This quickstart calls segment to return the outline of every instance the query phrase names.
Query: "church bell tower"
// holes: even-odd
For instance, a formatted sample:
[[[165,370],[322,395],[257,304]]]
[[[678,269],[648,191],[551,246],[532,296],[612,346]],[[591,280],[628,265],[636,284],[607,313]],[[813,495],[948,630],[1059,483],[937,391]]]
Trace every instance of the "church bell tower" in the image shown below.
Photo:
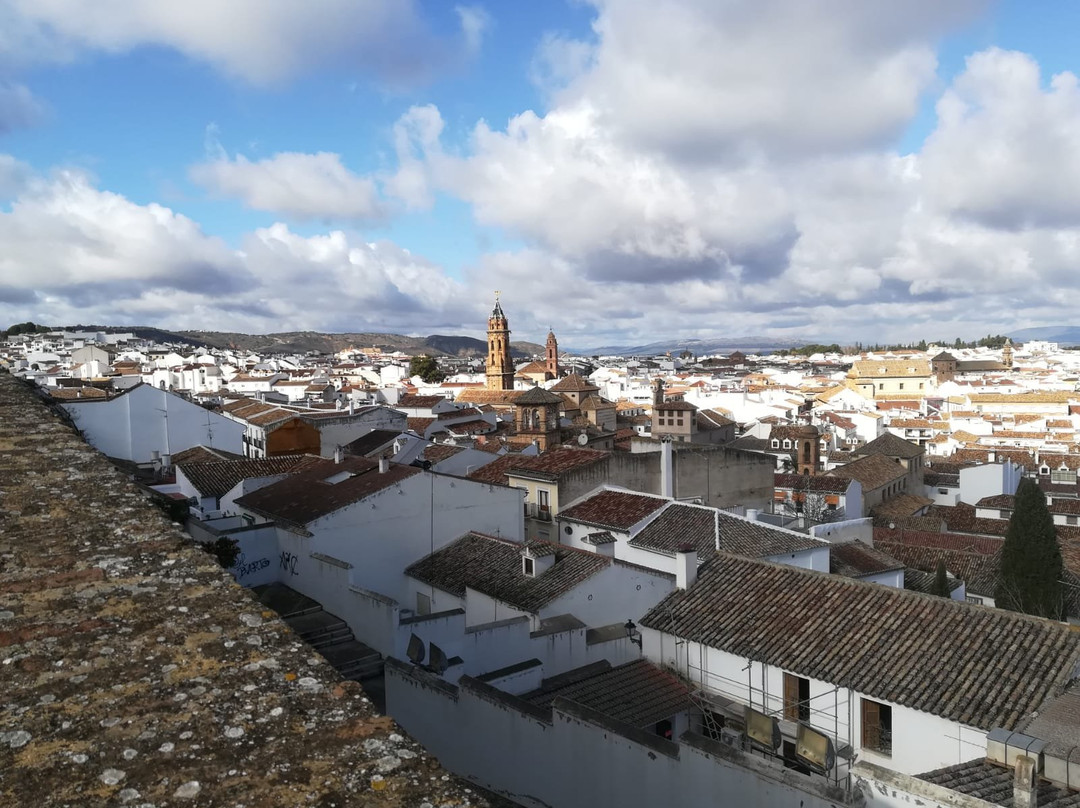
[[[549,330],[546,343],[545,360],[545,373],[551,378],[557,379],[560,375],[560,371],[558,353],[558,346],[556,338],[552,330]]]
[[[499,390],[506,391],[513,390],[515,370],[511,362],[509,342],[510,331],[507,320],[499,301],[499,292],[496,292],[495,304],[488,322],[488,352],[486,364],[486,388],[490,390]]]

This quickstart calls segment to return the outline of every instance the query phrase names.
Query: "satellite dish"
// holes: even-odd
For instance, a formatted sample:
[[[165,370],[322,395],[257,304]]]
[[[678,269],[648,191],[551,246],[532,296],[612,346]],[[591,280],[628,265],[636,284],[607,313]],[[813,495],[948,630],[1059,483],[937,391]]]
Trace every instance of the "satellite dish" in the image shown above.
[[[410,661],[417,665],[423,664],[425,656],[425,646],[423,640],[414,633],[412,633],[409,642],[407,650],[407,655]]]
[[[577,443],[581,446],[587,445],[588,441],[588,437],[586,433],[581,433],[577,439]]]
[[[429,655],[430,661],[428,666],[430,670],[440,675],[445,672],[448,666],[448,661],[446,656],[442,649],[434,643],[430,643],[430,651]]]

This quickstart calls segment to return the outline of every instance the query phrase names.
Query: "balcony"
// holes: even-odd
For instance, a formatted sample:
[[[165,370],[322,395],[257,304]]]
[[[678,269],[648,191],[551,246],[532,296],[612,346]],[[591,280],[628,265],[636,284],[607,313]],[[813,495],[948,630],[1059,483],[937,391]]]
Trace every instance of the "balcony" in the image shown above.
[[[525,509],[525,517],[544,522],[550,522],[552,519],[550,508],[536,505],[535,503],[530,503],[526,502],[524,505]]]

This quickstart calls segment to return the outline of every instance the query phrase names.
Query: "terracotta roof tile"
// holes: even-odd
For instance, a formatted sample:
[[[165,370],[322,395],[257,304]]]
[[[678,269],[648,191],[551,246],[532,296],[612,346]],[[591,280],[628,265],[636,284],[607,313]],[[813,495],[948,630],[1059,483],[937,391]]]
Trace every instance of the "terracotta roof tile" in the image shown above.
[[[603,528],[624,531],[658,511],[666,505],[669,500],[625,491],[611,490],[604,490],[560,512],[559,518],[583,523]]]
[[[1062,624],[845,578],[720,553],[700,568],[697,582],[687,590],[674,591],[644,616],[640,625],[823,681],[844,685],[860,693],[982,729],[1016,727],[1049,698],[1058,695],[1072,677],[1080,657],[1080,636]]]
[[[404,572],[411,577],[460,597],[464,596],[468,587],[506,604],[530,613],[536,613],[557,598],[565,594],[612,563],[611,559],[591,552],[581,551],[549,543],[537,542],[553,549],[556,560],[551,568],[534,577],[524,574],[521,556],[523,545],[506,540],[477,533],[469,533],[446,547],[409,566]]]

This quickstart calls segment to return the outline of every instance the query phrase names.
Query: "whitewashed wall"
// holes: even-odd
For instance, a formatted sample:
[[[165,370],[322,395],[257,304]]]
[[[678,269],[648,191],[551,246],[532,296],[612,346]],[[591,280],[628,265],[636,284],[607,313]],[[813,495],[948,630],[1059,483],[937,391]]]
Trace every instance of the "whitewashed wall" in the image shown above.
[[[140,463],[150,462],[154,451],[174,454],[197,445],[203,445],[237,453],[242,453],[243,426],[231,420],[173,394],[142,385],[113,400],[67,401],[63,405],[90,443],[106,455]]]
[[[454,687],[426,673],[389,663],[386,670],[387,712],[452,771],[529,807],[590,808],[597,806],[696,808],[705,805],[738,806],[742,808],[835,808],[841,797],[803,776],[688,733],[679,744],[607,720],[592,712],[562,701],[552,710],[542,710],[469,679]]]
[[[985,731],[880,699],[874,700],[892,707],[893,744],[891,757],[861,747],[861,694],[804,676],[809,680],[812,705],[811,724],[845,743],[850,742],[859,758],[907,774],[916,774],[970,760],[985,749]],[[657,664],[672,664],[696,683],[746,704],[780,713],[783,705],[783,669],[750,660],[692,642],[677,641],[674,637],[646,628],[642,630],[645,654]]]

